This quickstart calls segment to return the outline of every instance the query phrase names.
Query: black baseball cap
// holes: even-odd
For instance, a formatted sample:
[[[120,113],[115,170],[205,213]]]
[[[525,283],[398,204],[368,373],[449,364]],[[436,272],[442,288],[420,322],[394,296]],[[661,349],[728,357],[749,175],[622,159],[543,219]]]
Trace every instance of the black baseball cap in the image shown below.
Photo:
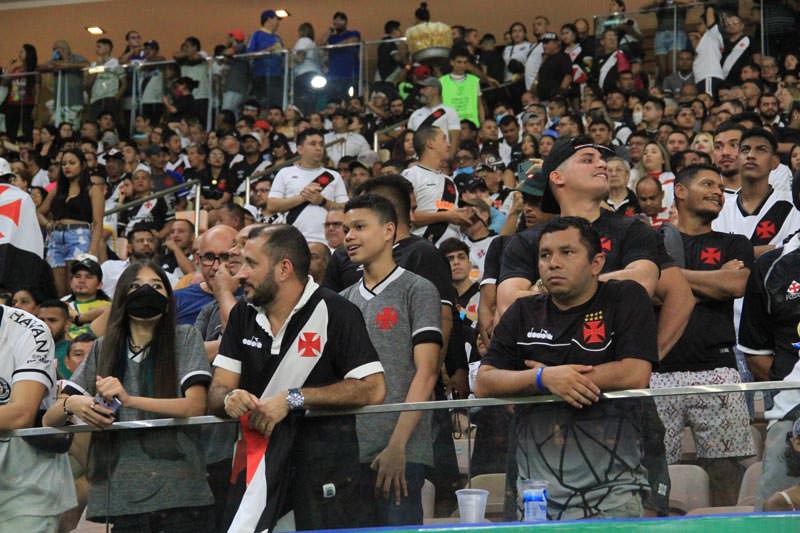
[[[71,268],[70,271],[73,275],[82,270],[86,271],[95,276],[101,281],[103,276],[101,267],[99,263],[88,257],[84,257],[83,259],[74,263]]]
[[[557,35],[553,32],[548,32],[544,34],[543,34],[541,38],[542,43],[543,42],[554,41],[559,40]]]
[[[468,191],[480,190],[484,190],[489,191],[488,187],[485,181],[481,176],[473,175],[464,183],[463,190]]]
[[[601,152],[605,158],[613,154],[612,150],[604,145],[595,144],[589,136],[583,135],[571,138],[561,138],[556,141],[547,157],[544,161],[541,172],[545,187],[542,199],[541,208],[543,212],[556,214],[560,213],[560,208],[552,192],[549,178],[551,173],[556,170],[559,166],[581,149],[589,148],[593,148]]]

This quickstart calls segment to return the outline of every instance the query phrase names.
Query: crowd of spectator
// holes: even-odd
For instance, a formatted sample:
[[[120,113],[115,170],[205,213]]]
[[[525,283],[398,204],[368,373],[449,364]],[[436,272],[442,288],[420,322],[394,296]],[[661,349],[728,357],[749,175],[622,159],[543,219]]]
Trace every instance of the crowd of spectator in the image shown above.
[[[47,456],[50,466],[18,487],[19,501],[0,500],[0,514],[49,530],[73,528],[84,509],[91,520],[109,519],[122,531],[153,527],[245,531],[272,527],[291,504],[297,529],[420,524],[423,482],[434,483],[438,508],[453,510],[453,491],[462,485],[453,444],[453,423],[445,410],[313,419],[286,416],[298,410],[434,400],[555,393],[564,403],[516,408],[482,408],[472,420],[478,426],[471,473],[508,472],[510,494],[525,480],[547,479],[551,519],[668,515],[669,465],[681,462],[684,427],[692,428],[699,464],[709,473],[714,506],[735,505],[746,459],[755,455],[752,396],[729,394],[599,402],[603,391],[797,380],[800,309],[800,92],[797,45],[783,38],[765,55],[731,2],[703,5],[696,31],[689,31],[685,2],[655,1],[656,30],[650,37],[616,0],[594,30],[585,18],[556,25],[537,15],[531,26],[515,21],[501,39],[455,24],[447,60],[417,63],[403,52],[401,23],[388,20],[368,92],[359,94],[360,34],[339,11],[321,39],[307,22],[290,50],[278,32],[286,21],[267,9],[251,37],[234,28],[210,56],[192,36],[167,63],[156,42],[130,30],[118,56],[111,38],[99,38],[91,62],[58,39],[49,60],[40,65],[35,48],[25,43],[3,79],[5,132],[0,138],[0,198],[11,187],[35,207],[52,283],[2,287],[0,320],[20,328],[19,357],[38,343],[32,314],[50,329],[54,351],[52,371],[34,356],[0,379],[0,429],[30,426],[41,399],[47,410],[37,423],[59,427],[79,420],[103,428],[117,421],[213,414],[242,419],[240,444],[233,424],[140,435],[76,435],[69,450]],[[769,425],[756,509],[797,509],[800,468],[800,395],[795,391],[763,394]],[[29,411],[12,425],[2,411],[24,378],[38,382]],[[47,121],[37,121],[38,81],[35,70],[58,77]],[[0,445],[0,465],[34,459],[9,447],[34,445],[14,439]],[[293,105],[284,105],[287,55],[292,61]],[[23,494],[49,475],[46,502]],[[424,3],[415,14],[418,24],[432,20]],[[326,497],[341,502],[336,510],[322,510]],[[60,379],[60,389],[39,377],[36,372]],[[267,454],[256,442],[271,435]]]

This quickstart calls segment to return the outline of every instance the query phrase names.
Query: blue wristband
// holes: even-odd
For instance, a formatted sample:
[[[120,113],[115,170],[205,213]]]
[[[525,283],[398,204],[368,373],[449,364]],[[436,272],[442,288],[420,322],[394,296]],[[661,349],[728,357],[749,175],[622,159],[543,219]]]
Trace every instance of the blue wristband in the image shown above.
[[[542,378],[544,367],[540,367],[537,369],[536,376],[536,386],[538,391],[544,393],[549,392],[547,388],[543,385]]]

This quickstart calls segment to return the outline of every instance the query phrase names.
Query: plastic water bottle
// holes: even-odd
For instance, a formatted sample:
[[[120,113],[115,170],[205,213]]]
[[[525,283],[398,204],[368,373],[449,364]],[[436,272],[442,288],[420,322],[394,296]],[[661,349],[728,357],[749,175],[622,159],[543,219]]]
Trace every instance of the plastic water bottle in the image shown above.
[[[523,494],[523,505],[524,511],[523,522],[536,522],[547,521],[547,490],[546,485],[530,488],[525,488]]]

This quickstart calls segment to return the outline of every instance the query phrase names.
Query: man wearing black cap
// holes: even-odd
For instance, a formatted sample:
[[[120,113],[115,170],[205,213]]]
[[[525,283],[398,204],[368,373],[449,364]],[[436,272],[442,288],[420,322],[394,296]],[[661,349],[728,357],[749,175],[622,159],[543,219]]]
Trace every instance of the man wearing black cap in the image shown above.
[[[408,129],[415,132],[423,127],[435,126],[444,131],[451,147],[451,157],[455,155],[459,144],[461,129],[459,115],[455,110],[442,103],[442,89],[441,82],[436,77],[427,77],[419,82],[420,87],[420,99],[424,105],[412,113],[408,121]]]
[[[252,93],[262,107],[269,105],[281,105],[283,98],[283,91],[282,78],[284,73],[283,62],[283,54],[277,53],[284,49],[283,42],[277,32],[280,20],[275,11],[270,9],[262,12],[260,18],[261,28],[253,33],[247,47],[247,53],[260,52],[267,54],[254,60],[252,67],[252,78],[253,84]]]
[[[235,185],[237,192],[248,176],[260,175],[264,173],[265,169],[269,166],[269,162],[263,158],[260,149],[262,139],[258,132],[250,131],[241,136],[242,149],[244,156],[241,160],[235,163],[231,168],[231,172],[235,179]]]
[[[563,216],[578,216],[589,220],[601,236],[602,250],[606,256],[601,281],[612,279],[629,279],[639,282],[652,296],[659,278],[659,269],[656,262],[658,255],[658,236],[639,220],[618,216],[600,207],[608,193],[608,180],[605,156],[611,152],[605,147],[596,145],[587,137],[577,137],[572,139],[561,139],[554,146],[544,163],[542,173],[547,180],[541,205],[543,212],[559,213]],[[533,285],[540,279],[535,265],[539,228],[532,228],[517,235],[509,244],[504,252],[498,294],[498,311],[501,315],[515,299],[522,295],[538,292]]]
[[[67,339],[73,339],[83,333],[92,333],[90,323],[100,316],[104,310],[110,306],[109,297],[101,290],[103,275],[102,270],[98,262],[91,256],[86,255],[71,266],[70,293],[61,300],[68,305],[71,322],[67,330]]]
[[[538,73],[538,77],[536,81],[536,94],[540,100],[547,101],[559,94],[565,94],[572,82],[572,63],[568,55],[561,51],[561,42],[555,33],[549,32],[542,36],[543,51],[544,59]]]
[[[479,165],[477,169],[478,174],[471,177],[463,186],[460,190],[461,203],[468,204],[474,200],[478,200],[488,204],[490,211],[490,215],[489,228],[496,233],[500,233],[507,219],[506,213],[500,210],[504,200],[509,196],[510,190],[496,184],[491,185],[487,182],[487,178],[491,181],[494,177],[490,175],[500,173],[485,165]]]
[[[350,116],[347,111],[337,108],[331,116],[333,131],[325,134],[324,140],[327,145],[341,139],[343,142],[328,147],[326,151],[328,158],[330,158],[334,165],[338,165],[339,160],[346,156],[357,158],[371,150],[370,145],[360,133],[353,132],[348,130],[349,120]]]

